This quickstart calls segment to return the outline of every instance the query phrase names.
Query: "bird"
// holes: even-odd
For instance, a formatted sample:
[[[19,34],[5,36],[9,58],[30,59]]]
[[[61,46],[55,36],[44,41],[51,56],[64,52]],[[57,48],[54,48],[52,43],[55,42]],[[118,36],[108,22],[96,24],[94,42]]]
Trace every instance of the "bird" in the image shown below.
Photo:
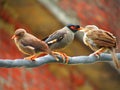
[[[69,24],[67,25],[62,28],[58,30],[57,30],[51,34],[47,37],[43,39],[47,44],[51,50],[55,50],[62,49],[69,45],[71,42],[72,44],[73,39],[74,41],[74,36],[77,31],[79,31],[80,27],[80,25],[77,25]],[[64,58],[66,59],[66,63],[68,63],[68,56],[64,53],[56,52],[59,54]]]
[[[50,49],[48,45],[43,41],[39,39],[33,35],[27,32],[26,31],[26,30],[22,28],[18,28],[20,29],[17,29],[11,39],[13,39],[14,40],[16,45],[20,52],[21,51],[23,54],[28,55],[28,57],[26,57],[23,59],[35,61],[36,58],[40,55],[42,55],[42,53],[50,54],[51,55],[58,61],[58,59]]]
[[[91,48],[94,52],[95,53],[91,53],[94,55],[99,57],[100,54],[104,52],[109,51],[111,53],[114,64],[115,62],[116,68],[120,68],[119,62],[117,57],[115,53],[115,50],[117,46],[117,41],[115,36],[111,33],[102,29],[100,29],[95,25],[86,25],[85,28],[81,27],[80,29],[81,29],[80,31],[84,32],[83,40],[84,44]]]

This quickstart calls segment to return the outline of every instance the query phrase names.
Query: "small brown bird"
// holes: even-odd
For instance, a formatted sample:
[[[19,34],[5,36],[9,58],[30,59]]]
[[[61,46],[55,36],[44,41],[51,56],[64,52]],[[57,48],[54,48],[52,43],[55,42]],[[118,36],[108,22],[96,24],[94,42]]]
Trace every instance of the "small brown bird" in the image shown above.
[[[67,25],[61,29],[58,30],[54,32],[46,38],[44,40],[48,45],[49,46],[51,50],[56,50],[64,48],[70,44],[70,42],[71,44],[74,39],[74,36],[76,32],[80,30],[80,25],[74,25],[70,24],[68,25]],[[64,53],[58,53],[57,51],[57,53],[66,58],[66,63],[68,63],[68,58],[66,54]]]
[[[52,55],[57,61],[59,60],[50,49],[47,44],[43,41],[42,41],[34,36],[28,33],[27,33],[25,29],[20,29],[22,28],[18,29],[17,29],[12,37],[13,40],[14,38],[15,43],[19,50],[20,51],[24,54],[29,55],[29,57],[24,58],[27,60],[35,60],[35,58],[36,58],[40,55],[42,54],[40,53],[44,53]]]
[[[93,51],[95,51],[93,54],[97,56],[103,52],[107,51],[108,50],[111,54],[114,62],[117,68],[120,68],[119,62],[117,57],[115,53],[116,44],[117,40],[116,42],[116,38],[117,37],[113,36],[113,34],[109,32],[98,28],[97,26],[93,25],[88,25],[84,28],[81,28],[81,30],[79,30],[84,32],[83,41],[86,45],[90,47]]]

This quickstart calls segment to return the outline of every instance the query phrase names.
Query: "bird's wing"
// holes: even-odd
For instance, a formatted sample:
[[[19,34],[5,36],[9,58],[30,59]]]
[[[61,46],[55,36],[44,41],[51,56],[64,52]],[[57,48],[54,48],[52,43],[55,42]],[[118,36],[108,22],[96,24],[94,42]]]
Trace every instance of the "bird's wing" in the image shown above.
[[[65,31],[57,30],[59,31],[57,31],[52,34],[47,38],[46,38],[45,42],[49,45],[50,45],[57,42],[61,41],[65,36],[67,32]]]
[[[36,49],[43,50],[47,48],[46,43],[44,42],[32,35],[29,35],[29,37],[26,37],[23,39],[21,41],[22,44],[27,47],[31,47],[35,49],[36,51]]]
[[[91,30],[91,32],[87,34],[87,37],[92,39],[94,42],[96,44],[100,46],[109,47],[116,47],[116,38],[117,37],[113,36],[113,34],[107,31],[105,31],[101,29],[97,30]]]

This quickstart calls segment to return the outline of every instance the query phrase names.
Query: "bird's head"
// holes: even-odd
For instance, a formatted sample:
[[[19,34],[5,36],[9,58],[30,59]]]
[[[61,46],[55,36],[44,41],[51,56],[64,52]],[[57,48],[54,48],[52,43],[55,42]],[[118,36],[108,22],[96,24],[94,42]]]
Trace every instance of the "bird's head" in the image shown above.
[[[99,28],[97,26],[93,25],[88,25],[86,26],[84,27],[86,28],[81,27],[80,30],[80,31],[85,32],[89,31],[90,30],[98,30]]]
[[[66,26],[73,32],[78,32],[76,31],[80,30],[80,25],[76,25],[70,24]]]
[[[25,29],[20,29],[22,28],[18,29],[17,29],[11,39],[20,38],[24,36],[26,32]]]
[[[90,30],[94,29],[98,30],[99,28],[95,25],[89,25],[85,26],[86,29],[90,29]]]

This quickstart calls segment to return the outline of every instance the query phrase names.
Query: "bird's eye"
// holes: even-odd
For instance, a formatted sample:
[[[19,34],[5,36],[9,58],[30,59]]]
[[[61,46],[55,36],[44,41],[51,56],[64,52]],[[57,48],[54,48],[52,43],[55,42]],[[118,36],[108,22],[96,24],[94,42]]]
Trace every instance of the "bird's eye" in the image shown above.
[[[73,31],[75,28],[74,26],[70,26],[70,27]]]
[[[17,36],[23,36],[24,34],[24,32],[19,33],[15,35]]]

